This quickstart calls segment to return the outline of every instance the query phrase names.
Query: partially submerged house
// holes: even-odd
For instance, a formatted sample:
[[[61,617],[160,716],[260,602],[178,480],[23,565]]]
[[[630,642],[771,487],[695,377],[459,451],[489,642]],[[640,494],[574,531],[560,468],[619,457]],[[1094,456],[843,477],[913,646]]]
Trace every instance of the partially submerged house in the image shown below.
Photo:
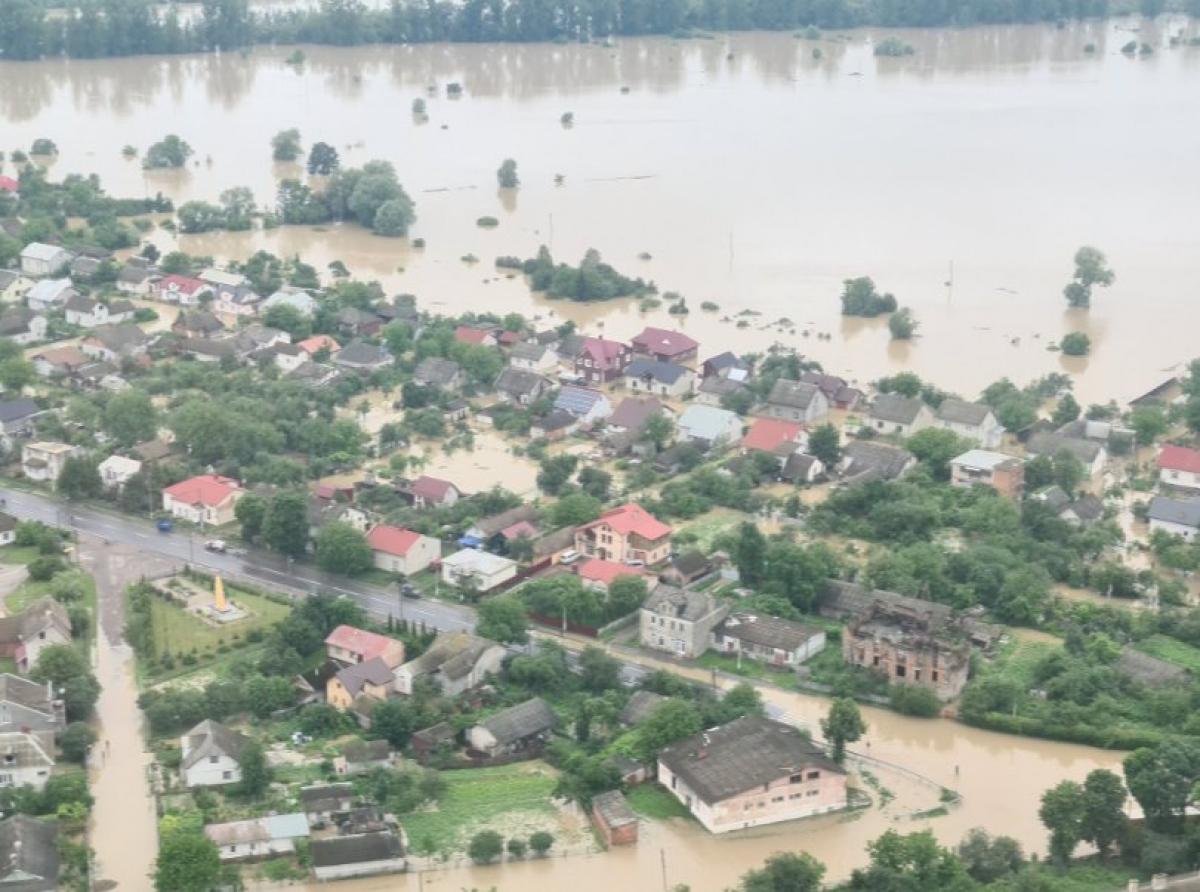
[[[306,816],[302,813],[293,813],[221,823],[209,824],[204,827],[205,836],[216,845],[221,862],[234,862],[265,858],[279,854],[288,854],[295,851],[297,841],[308,838],[310,830]]]
[[[553,711],[542,698],[533,698],[522,703],[500,711],[485,719],[467,731],[467,742],[473,750],[487,757],[493,758],[527,752],[532,754],[539,751],[558,722]]]
[[[777,617],[743,611],[730,613],[712,632],[713,646],[718,652],[732,654],[779,668],[795,669],[825,648],[826,635],[821,629]]]
[[[390,830],[315,839],[309,844],[314,876],[321,881],[402,872],[406,866],[404,846],[396,833]]]
[[[848,664],[863,667],[886,677],[890,684],[904,684],[927,688],[941,700],[950,700],[960,695],[967,682],[970,665],[970,643],[965,624],[956,617],[938,612],[912,610],[900,605],[878,603],[849,621],[842,633],[843,660]]]
[[[897,393],[884,393],[878,395],[872,403],[867,414],[867,423],[870,428],[882,434],[891,434],[907,437],[933,424],[934,416],[928,405],[918,397],[906,397]]]

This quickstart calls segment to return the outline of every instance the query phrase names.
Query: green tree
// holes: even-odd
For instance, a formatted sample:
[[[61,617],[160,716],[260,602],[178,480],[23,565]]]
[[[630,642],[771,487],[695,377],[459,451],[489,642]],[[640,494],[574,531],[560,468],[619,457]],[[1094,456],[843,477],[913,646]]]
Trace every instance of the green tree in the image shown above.
[[[661,750],[672,743],[698,733],[702,728],[701,716],[693,704],[680,699],[672,698],[658,705],[639,728],[636,746],[638,758],[648,762],[653,761]]]
[[[582,490],[589,495],[601,501],[608,499],[612,479],[611,474],[601,469],[593,467],[586,467],[579,471],[578,482]]]
[[[1072,781],[1063,781],[1043,793],[1038,816],[1050,832],[1049,849],[1052,857],[1061,864],[1067,864],[1075,848],[1083,838],[1084,795],[1082,786]]]
[[[889,330],[893,339],[900,340],[907,340],[913,337],[919,324],[912,311],[907,307],[901,307],[891,315],[888,321]]]
[[[494,830],[484,830],[476,833],[471,839],[468,845],[467,854],[477,864],[488,864],[499,858],[504,850],[504,841],[502,836]]]
[[[262,533],[265,543],[273,549],[291,557],[302,557],[306,552],[309,535],[309,528],[307,516],[307,500],[302,492],[282,492],[273,496],[268,506],[263,520]]]
[[[1115,275],[1108,266],[1106,256],[1095,247],[1085,246],[1078,249],[1074,257],[1075,269],[1073,281],[1064,288],[1064,294],[1071,307],[1089,308],[1093,286],[1108,287],[1115,279]]]
[[[554,836],[550,833],[546,831],[537,831],[529,836],[529,847],[538,857],[545,856],[552,846],[555,840]]]
[[[980,828],[973,828],[958,846],[957,853],[969,875],[979,883],[990,884],[1017,873],[1025,862],[1020,844],[1010,837],[1004,836],[991,837],[986,831]]]
[[[1081,838],[1092,843],[1102,858],[1107,856],[1112,845],[1123,838],[1129,823],[1123,809],[1126,796],[1126,791],[1120,777],[1113,772],[1103,769],[1094,769],[1086,776],[1083,788],[1082,818],[1080,826]]]
[[[155,892],[210,892],[216,885],[222,868],[217,847],[198,829],[174,829],[161,834],[154,878]]]
[[[294,162],[301,156],[302,152],[300,131],[293,128],[281,131],[274,136],[271,141],[273,161],[281,162]]]
[[[1162,831],[1177,829],[1186,808],[1190,804],[1193,790],[1200,777],[1200,742],[1191,739],[1169,738],[1155,746],[1136,750],[1124,759],[1123,766],[1126,784],[1130,793],[1141,806],[1150,827]]]
[[[0,383],[6,392],[13,394],[19,394],[36,379],[36,372],[31,363],[18,356],[6,359],[0,363]]]
[[[831,746],[831,756],[835,762],[840,764],[844,761],[846,744],[856,741],[862,737],[867,727],[856,704],[850,698],[838,698],[833,701],[826,717],[821,722],[822,732]]]
[[[397,749],[407,746],[414,732],[424,727],[425,717],[415,698],[400,698],[386,701],[377,705],[372,714],[372,734],[386,740]]]
[[[824,466],[831,472],[837,465],[841,459],[840,437],[838,429],[831,424],[825,423],[815,428],[810,434],[808,449],[809,453],[821,461]]]
[[[1060,427],[1076,420],[1081,413],[1081,408],[1073,396],[1067,392],[1057,403],[1052,418],[1052,423],[1056,426]]]
[[[752,870],[742,875],[737,892],[821,892],[825,866],[807,853],[778,853],[769,857],[762,868]]]
[[[895,312],[897,308],[896,298],[890,293],[882,294],[877,291],[875,284],[869,276],[844,280],[841,298],[843,315],[872,317],[887,313]]]
[[[739,525],[738,534],[732,550],[732,559],[738,570],[740,580],[744,585],[752,587],[759,585],[764,579],[766,567],[767,545],[765,538],[755,523],[747,521]]]
[[[50,645],[41,651],[29,676],[38,682],[49,682],[60,694],[65,704],[68,720],[77,721],[89,718],[99,695],[100,687],[86,659],[80,651],[72,645]]]
[[[317,564],[327,572],[352,576],[362,574],[374,565],[374,554],[364,535],[348,523],[335,521],[323,526],[317,534],[315,552]]]
[[[235,517],[240,525],[243,539],[248,542],[256,541],[261,533],[268,506],[265,500],[256,493],[247,493],[235,503]]]
[[[848,888],[857,892],[927,892],[970,892],[974,884],[967,875],[963,864],[953,852],[940,846],[929,830],[902,835],[891,829],[867,844],[870,860],[868,868],[853,871]]]
[[[578,492],[565,494],[555,503],[550,512],[552,522],[555,528],[570,526],[578,526],[590,522],[600,516],[602,506],[599,499],[585,492]]]
[[[307,162],[307,170],[310,175],[328,176],[340,167],[338,152],[334,147],[324,142],[317,142],[312,145]]]
[[[239,762],[242,776],[238,788],[240,795],[250,798],[258,797],[267,791],[271,783],[272,773],[263,748],[259,742],[251,740],[243,749],[239,757]]]
[[[1158,406],[1139,406],[1130,413],[1130,425],[1135,432],[1138,443],[1142,445],[1150,445],[1169,430],[1169,422],[1162,408]]]
[[[505,159],[500,166],[497,172],[498,183],[501,188],[517,188],[520,182],[517,170],[517,164],[515,160],[511,159]]]
[[[514,837],[508,840],[506,844],[506,848],[510,856],[519,860],[525,857],[528,848],[526,840]]]
[[[483,600],[479,605],[476,632],[481,636],[498,642],[524,644],[528,639],[526,610],[520,599],[514,596],[505,596]]]
[[[416,218],[413,201],[402,192],[401,196],[388,200],[381,205],[375,215],[373,226],[375,232],[379,235],[390,237],[398,237],[406,235]]]
[[[73,722],[67,726],[59,740],[59,746],[64,759],[77,764],[85,764],[88,752],[96,739],[95,731],[86,722]]]
[[[670,442],[674,435],[674,424],[670,418],[660,412],[648,418],[641,432],[641,439],[654,444],[657,449],[661,450]]]
[[[1086,471],[1081,460],[1072,453],[1066,450],[1062,450],[1053,457],[1053,470],[1054,482],[1069,493],[1073,493],[1087,476]]]
[[[632,574],[620,574],[609,584],[607,603],[609,616],[616,618],[628,615],[641,607],[648,594],[648,587],[644,576]]]
[[[579,669],[582,688],[592,693],[599,694],[620,688],[620,677],[621,665],[619,661],[605,653],[602,649],[589,645],[579,655]]]
[[[570,454],[546,457],[541,463],[537,478],[537,482],[540,489],[550,495],[560,495],[574,474],[578,465],[578,457]]]
[[[146,391],[132,388],[112,395],[104,411],[104,428],[121,445],[130,446],[153,438],[157,432],[158,422],[158,412]]]
[[[56,487],[59,493],[69,500],[92,498],[99,496],[103,488],[96,461],[86,456],[73,456],[66,459],[56,482]]]
[[[1085,332],[1072,332],[1063,336],[1060,342],[1060,348],[1065,355],[1076,356],[1080,356],[1087,355],[1090,351],[1091,343],[1090,338]]]
[[[193,153],[191,146],[175,134],[170,134],[160,141],[151,145],[143,157],[143,167],[147,169],[180,168],[184,166],[189,158]]]
[[[950,476],[950,461],[970,448],[970,442],[959,436],[952,431],[940,428],[925,428],[910,436],[905,444],[909,451],[928,467],[936,479],[948,480]]]

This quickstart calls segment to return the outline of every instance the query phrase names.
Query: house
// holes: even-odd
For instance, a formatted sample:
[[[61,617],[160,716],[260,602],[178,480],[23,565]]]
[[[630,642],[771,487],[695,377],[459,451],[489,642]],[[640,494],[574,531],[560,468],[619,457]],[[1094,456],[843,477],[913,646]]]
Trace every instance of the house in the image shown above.
[[[145,441],[134,446],[133,451],[143,463],[152,465],[161,463],[173,456],[173,448],[171,444],[160,439],[154,439]]]
[[[1171,445],[1165,445],[1158,456],[1159,479],[1161,484],[1168,487],[1200,492],[1200,450]]]
[[[865,615],[878,606],[927,619],[938,624],[947,625],[957,622],[965,632],[970,643],[984,651],[991,651],[1003,636],[1003,628],[981,621],[969,614],[958,614],[948,605],[878,589],[870,590],[856,583],[842,580],[828,580],[820,596],[818,611],[822,616],[842,621]]]
[[[287,374],[310,362],[309,356],[298,344],[288,343],[274,344],[270,349],[270,354],[273,358],[274,365]]]
[[[384,320],[374,313],[355,307],[344,307],[337,313],[337,329],[344,334],[351,337],[373,337],[377,335],[383,326]]]
[[[548,413],[532,420],[530,428],[530,436],[536,439],[544,439],[550,441],[560,440],[573,434],[580,428],[580,420],[569,412],[559,409],[551,409]]]
[[[866,395],[861,390],[852,386],[844,379],[840,377],[816,372],[803,372],[800,376],[800,382],[815,385],[824,395],[830,408],[849,411],[856,410]]]
[[[667,568],[659,574],[659,579],[663,582],[680,587],[687,587],[697,582],[712,573],[714,569],[714,563],[700,550],[693,548],[686,551],[673,555]]]
[[[867,425],[880,433],[907,437],[933,424],[934,418],[929,406],[917,397],[907,397],[897,393],[884,393],[878,395],[872,403],[867,414]]]
[[[586,587],[591,588],[602,593],[607,593],[612,583],[622,576],[647,576],[646,572],[641,567],[632,567],[626,564],[597,558],[588,558],[575,565],[574,571]]]
[[[742,424],[740,417],[735,413],[724,409],[701,405],[691,405],[681,414],[676,423],[676,436],[681,441],[695,443],[705,451],[730,445],[741,436]]]
[[[800,452],[796,452],[787,456],[779,473],[779,477],[786,482],[798,484],[812,484],[825,472],[825,465],[814,456]]]
[[[846,444],[843,448],[838,470],[846,483],[864,482],[870,480],[891,480],[900,478],[918,463],[916,457],[905,449],[887,444],[864,440],[855,440]]]
[[[293,678],[293,686],[297,693],[300,705],[324,701],[329,680],[342,668],[340,663],[327,659],[318,666],[297,675]]]
[[[635,358],[626,366],[625,375],[630,389],[636,393],[643,393],[672,398],[680,398],[692,392],[695,376],[693,372],[679,364],[644,358]]]
[[[661,705],[667,702],[671,698],[646,690],[638,690],[633,693],[620,713],[618,720],[623,727],[635,727],[650,718]]]
[[[455,329],[454,338],[456,342],[477,347],[497,347],[497,339],[493,328],[478,328],[464,325],[460,325]]]
[[[19,195],[19,180],[6,176],[0,176],[0,191],[7,193],[15,197]]]
[[[1159,531],[1178,536],[1189,542],[1195,540],[1200,532],[1200,499],[1183,500],[1160,496],[1155,496],[1150,503],[1147,514],[1150,532]]]
[[[248,738],[213,720],[206,720],[201,722],[180,738],[182,756],[180,770],[186,787],[227,785],[241,781],[240,756],[250,742]]]
[[[336,816],[343,815],[349,812],[353,805],[354,795],[353,784],[346,782],[315,785],[300,788],[299,798],[306,817],[310,825],[320,828],[332,822]]]
[[[279,854],[289,854],[295,851],[296,841],[308,838],[310,830],[307,818],[303,813],[293,813],[215,824],[209,824],[204,827],[204,832],[217,848],[221,862],[232,862],[263,858]]]
[[[258,323],[252,323],[238,331],[237,338],[245,344],[239,348],[251,354],[256,350],[269,350],[277,345],[291,343],[292,339],[290,334],[282,330]]]
[[[412,499],[414,506],[418,508],[435,507],[447,507],[456,503],[462,494],[453,483],[438,478],[422,475],[408,485],[407,490]]]
[[[226,326],[215,314],[206,310],[195,310],[191,311],[181,310],[172,327],[173,332],[184,337],[193,338],[210,339],[220,336],[225,330]]]
[[[701,374],[703,379],[717,378],[730,379],[738,378],[742,380],[748,377],[752,367],[750,363],[730,351],[727,351],[707,359],[703,364]]]
[[[816,385],[787,379],[779,379],[774,383],[760,414],[773,419],[810,424],[825,416],[829,410],[829,403],[825,395]]]
[[[557,724],[557,719],[553,711],[542,698],[534,698],[494,714],[468,730],[466,734],[468,745],[474,750],[488,757],[507,756],[530,751],[539,751]]]
[[[943,701],[954,699],[960,695],[967,682],[970,665],[970,642],[963,623],[952,615],[913,610],[903,605],[876,603],[863,613],[852,618],[843,630],[842,643],[843,660],[848,664],[866,668],[885,677],[890,684],[904,684],[927,688]]]
[[[65,346],[45,349],[30,358],[36,372],[42,377],[48,378],[57,377],[61,378],[73,375],[77,370],[93,361],[76,346]]]
[[[116,491],[120,491],[133,476],[140,472],[142,465],[142,461],[118,455],[111,455],[99,464],[98,471],[105,489]]]
[[[181,354],[187,355],[198,361],[205,362],[220,362],[227,359],[234,360],[239,359],[237,345],[233,339],[218,339],[185,337],[178,340],[178,349]]]
[[[350,710],[360,698],[378,701],[386,701],[393,691],[394,681],[392,667],[381,657],[374,657],[364,661],[349,665],[338,671],[329,681],[326,688],[326,702],[341,711]]]
[[[952,459],[950,463],[951,484],[958,487],[968,487],[979,484],[991,487],[1007,498],[1019,500],[1023,492],[1024,480],[1024,464],[1020,460],[1006,454],[982,449],[972,449]]]
[[[310,843],[310,857],[315,878],[321,882],[348,878],[402,872],[406,866],[404,846],[395,832],[389,830],[316,839]]]
[[[578,344],[578,353],[571,357],[575,376],[589,384],[596,385],[610,382],[622,376],[632,359],[632,351],[630,347],[620,342],[597,337],[586,337]],[[560,344],[560,355],[563,348]]]
[[[336,366],[351,371],[368,374],[389,366],[392,362],[392,358],[386,348],[359,341],[353,341],[334,355],[330,361]]]
[[[0,440],[6,449],[11,449],[13,438],[33,435],[35,428],[35,419],[45,411],[33,399],[19,398],[10,400],[0,400]]]
[[[0,789],[29,786],[39,791],[44,788],[55,766],[53,736],[48,733],[36,734],[19,731],[0,732]],[[0,890],[6,889],[5,883],[0,879]]]
[[[10,545],[15,542],[17,519],[12,515],[5,512],[0,512],[0,546]]]
[[[289,378],[312,390],[328,389],[343,379],[346,373],[330,365],[322,363],[304,362],[289,373]]]
[[[695,444],[689,441],[679,441],[662,450],[655,452],[651,466],[654,471],[665,476],[672,476],[699,463],[703,458],[703,444]]]
[[[1127,645],[1122,648],[1114,666],[1118,673],[1139,684],[1149,688],[1158,688],[1185,683],[1191,679],[1188,670],[1182,667],[1139,651]]]
[[[440,634],[423,654],[399,667],[395,673],[395,690],[401,694],[411,695],[419,678],[431,679],[446,697],[455,697],[482,684],[488,676],[499,673],[503,661],[507,654],[505,648],[493,641],[464,632]]]
[[[39,312],[45,312],[62,308],[78,294],[73,287],[72,281],[68,278],[59,279],[43,279],[31,287],[26,294],[26,302],[29,309]]]
[[[203,296],[214,296],[214,288],[197,278],[176,274],[172,274],[162,277],[154,286],[154,291],[157,299],[165,303],[176,304],[183,306],[194,306],[199,304]]]
[[[713,646],[718,652],[732,654],[776,667],[794,669],[825,648],[826,636],[822,630],[780,618],[748,612],[733,612],[713,629]]]
[[[748,391],[747,385],[740,381],[725,377],[713,376],[702,380],[696,391],[695,402],[701,405],[720,407],[728,397]]]
[[[27,307],[11,307],[0,313],[0,337],[5,337],[20,345],[27,345],[45,339],[48,325],[48,320],[41,313]]]
[[[658,520],[638,504],[629,503],[606,511],[598,519],[576,529],[576,549],[582,554],[608,560],[627,563],[636,562],[646,565],[657,564],[669,558],[672,527]]]
[[[50,733],[56,735],[66,727],[65,703],[56,697],[52,684],[37,682],[9,673],[2,673],[0,677],[0,732]]]
[[[1102,472],[1107,459],[1107,452],[1103,443],[1098,441],[1066,436],[1058,433],[1039,431],[1030,436],[1025,445],[1026,453],[1033,456],[1046,456],[1053,458],[1064,452],[1071,454],[1081,462],[1089,479],[1093,479]]]
[[[18,671],[23,674],[29,673],[45,648],[56,645],[69,644],[72,639],[72,627],[69,615],[63,605],[52,597],[45,596],[32,603],[21,612],[0,617],[0,655],[13,661]],[[11,537],[15,528],[15,519],[6,535]]]
[[[52,441],[40,441],[26,444],[22,447],[22,472],[27,479],[40,482],[55,483],[58,479],[67,460],[78,453],[78,447]]]
[[[129,301],[115,301],[108,305],[76,293],[71,296],[64,305],[66,321],[70,324],[90,328],[105,324],[132,321],[135,314],[135,307]]]
[[[943,400],[934,413],[933,426],[950,431],[977,444],[985,449],[994,449],[1001,444],[1005,428],[999,423],[990,407],[984,404],[964,401],[953,397],[948,397]]]
[[[593,797],[591,813],[593,824],[606,846],[636,844],[638,837],[638,818],[620,790],[610,790]]]
[[[444,558],[441,567],[441,577],[443,582],[481,593],[491,591],[516,577],[518,566],[516,562],[506,558],[471,548],[464,548]]]
[[[631,340],[631,346],[634,354],[661,362],[678,364],[692,362],[697,358],[698,342],[683,333],[652,327],[647,327]]]
[[[234,522],[236,502],[246,493],[235,479],[213,474],[197,475],[162,490],[163,510],[175,517],[201,525],[220,526]]]
[[[60,859],[57,822],[43,821],[21,814],[15,814],[0,822],[0,889],[13,892],[53,892],[59,888]]]
[[[641,607],[639,617],[639,641],[644,646],[689,659],[697,659],[708,649],[714,630],[729,612],[729,607],[703,592],[660,584]]]
[[[409,576],[419,573],[441,557],[441,540],[405,529],[388,525],[377,525],[368,533],[367,540],[373,551],[375,566],[384,571]]]
[[[637,437],[651,418],[667,411],[666,406],[655,398],[627,397],[619,403],[608,419],[606,434],[627,434]]]
[[[305,317],[310,317],[314,315],[319,307],[318,301],[304,290],[285,287],[266,298],[260,305],[264,313],[277,306],[289,306]]]
[[[97,326],[91,334],[83,339],[80,345],[83,352],[94,359],[117,363],[125,358],[137,356],[145,353],[149,339],[145,332],[137,325],[132,323],[119,323]]]
[[[801,422],[787,421],[769,417],[755,418],[747,432],[740,442],[740,447],[743,453],[757,452],[764,453],[777,457],[782,465],[787,457],[807,447],[807,430]]]
[[[458,391],[466,383],[466,377],[461,366],[457,362],[439,357],[428,357],[420,362],[415,369],[413,379],[416,384],[427,387],[434,387],[454,392]]]
[[[337,340],[327,335],[315,335],[299,342],[297,345],[310,359],[318,353],[322,351],[327,351],[330,356],[339,351],[341,347]]]
[[[250,289],[247,278],[241,273],[212,268],[206,268],[199,273],[198,278],[212,289],[214,296],[213,304],[217,311],[238,316],[253,314],[261,298]],[[247,300],[247,296],[253,295],[253,300]]]
[[[527,406],[536,401],[550,386],[548,380],[537,373],[510,366],[502,369],[493,386],[501,397],[516,405]]]
[[[410,747],[418,761],[422,764],[426,764],[435,753],[448,751],[453,748],[457,737],[457,733],[453,725],[448,722],[440,722],[430,727],[419,730],[413,734],[410,740]]]
[[[746,716],[669,745],[658,755],[658,780],[713,834],[791,820],[844,809],[848,803],[846,771],[826,756],[822,748],[796,727],[758,716]]]
[[[569,526],[558,530],[550,532],[535,540],[533,544],[533,562],[539,566],[544,565],[553,566],[559,563],[562,556],[568,552],[574,550],[574,529]]]
[[[0,269],[0,300],[9,301],[17,301],[24,297],[28,290],[33,285],[32,281],[26,278],[18,271],[9,269]]]
[[[21,251],[19,256],[21,272],[25,275],[36,278],[43,278],[57,275],[66,269],[74,255],[61,247],[37,242],[31,242]]]
[[[545,374],[557,368],[558,362],[557,354],[552,347],[534,342],[524,342],[514,345],[509,354],[509,362],[513,367],[524,370],[541,374]]]
[[[126,263],[117,274],[116,288],[123,293],[141,296],[149,296],[155,281],[155,272],[146,266],[130,263]]]
[[[466,529],[458,543],[468,547],[482,547],[488,550],[500,550],[508,540],[503,534],[507,530],[519,524],[526,524],[536,531],[533,526],[539,519],[539,512],[535,505],[521,504],[511,509],[480,519]]]
[[[341,754],[333,759],[334,773],[340,776],[351,776],[376,770],[389,768],[392,764],[393,754],[388,740],[369,740],[355,739],[344,745]]]
[[[388,636],[344,624],[335,628],[325,639],[326,653],[330,659],[346,665],[352,665],[366,662],[376,658],[381,658],[390,670],[404,663],[404,643]]]

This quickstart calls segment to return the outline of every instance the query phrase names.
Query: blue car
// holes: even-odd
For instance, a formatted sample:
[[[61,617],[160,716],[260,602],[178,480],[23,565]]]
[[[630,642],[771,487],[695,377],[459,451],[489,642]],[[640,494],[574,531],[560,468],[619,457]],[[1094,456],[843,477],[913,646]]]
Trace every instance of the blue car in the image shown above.
[[[166,518],[158,520],[156,525],[159,532],[162,533],[170,533],[173,528],[173,521]]]

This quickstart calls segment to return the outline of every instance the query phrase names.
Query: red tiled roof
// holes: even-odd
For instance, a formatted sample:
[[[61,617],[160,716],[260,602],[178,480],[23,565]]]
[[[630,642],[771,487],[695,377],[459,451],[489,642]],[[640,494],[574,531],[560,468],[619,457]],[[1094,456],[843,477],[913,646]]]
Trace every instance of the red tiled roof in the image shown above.
[[[1200,474],[1200,451],[1180,446],[1167,445],[1162,448],[1158,460],[1159,468]]]
[[[520,341],[521,336],[519,332],[509,331],[503,331],[498,338],[499,343],[506,346],[514,345]]]
[[[697,341],[683,333],[654,327],[646,327],[642,333],[633,338],[632,343],[634,350],[672,357],[695,351],[699,346]]]
[[[10,177],[4,176],[0,176],[0,189],[11,192],[15,192],[19,191],[19,185],[18,181]]]
[[[608,510],[597,520],[581,528],[585,529],[600,525],[606,525],[622,536],[636,534],[648,540],[655,540],[671,534],[672,528],[656,518],[639,505],[632,503]]]
[[[511,540],[523,537],[532,539],[536,537],[538,533],[537,529],[533,524],[526,520],[521,520],[501,530],[499,534],[507,540]]]
[[[410,488],[412,493],[428,501],[438,502],[442,501],[448,492],[455,488],[453,483],[424,475],[413,481]]]
[[[327,335],[316,335],[299,342],[296,346],[310,354],[314,354],[322,349],[327,348],[332,352],[340,351],[340,344],[334,339]]]
[[[421,534],[402,528],[389,525],[378,525],[371,529],[367,537],[368,543],[374,551],[381,551],[391,555],[404,556],[422,538]]]
[[[211,507],[221,504],[232,494],[240,490],[240,485],[236,480],[218,475],[200,475],[180,482],[164,489],[163,493],[170,496],[176,501],[190,505],[200,504]]]
[[[484,344],[487,339],[492,336],[492,332],[484,329],[480,329],[467,326],[457,326],[455,333],[455,339],[460,342],[469,344],[478,345]]]
[[[201,280],[180,275],[173,274],[165,277],[158,283],[158,287],[162,291],[172,290],[191,295],[200,289],[208,287]]]
[[[742,439],[741,446],[746,449],[774,453],[786,444],[796,442],[805,428],[798,423],[766,418],[760,418],[755,420],[750,429]]]
[[[363,662],[380,657],[398,642],[386,636],[344,624],[334,629],[325,640],[326,645],[343,649],[359,655]]]
[[[595,558],[591,558],[579,565],[576,572],[579,577],[587,581],[596,582],[608,586],[619,577],[623,575],[644,575],[639,569],[617,562]]]
[[[612,340],[595,337],[585,337],[582,344],[581,352],[591,359],[599,368],[606,369],[616,365],[622,353],[626,349],[624,344]]]

